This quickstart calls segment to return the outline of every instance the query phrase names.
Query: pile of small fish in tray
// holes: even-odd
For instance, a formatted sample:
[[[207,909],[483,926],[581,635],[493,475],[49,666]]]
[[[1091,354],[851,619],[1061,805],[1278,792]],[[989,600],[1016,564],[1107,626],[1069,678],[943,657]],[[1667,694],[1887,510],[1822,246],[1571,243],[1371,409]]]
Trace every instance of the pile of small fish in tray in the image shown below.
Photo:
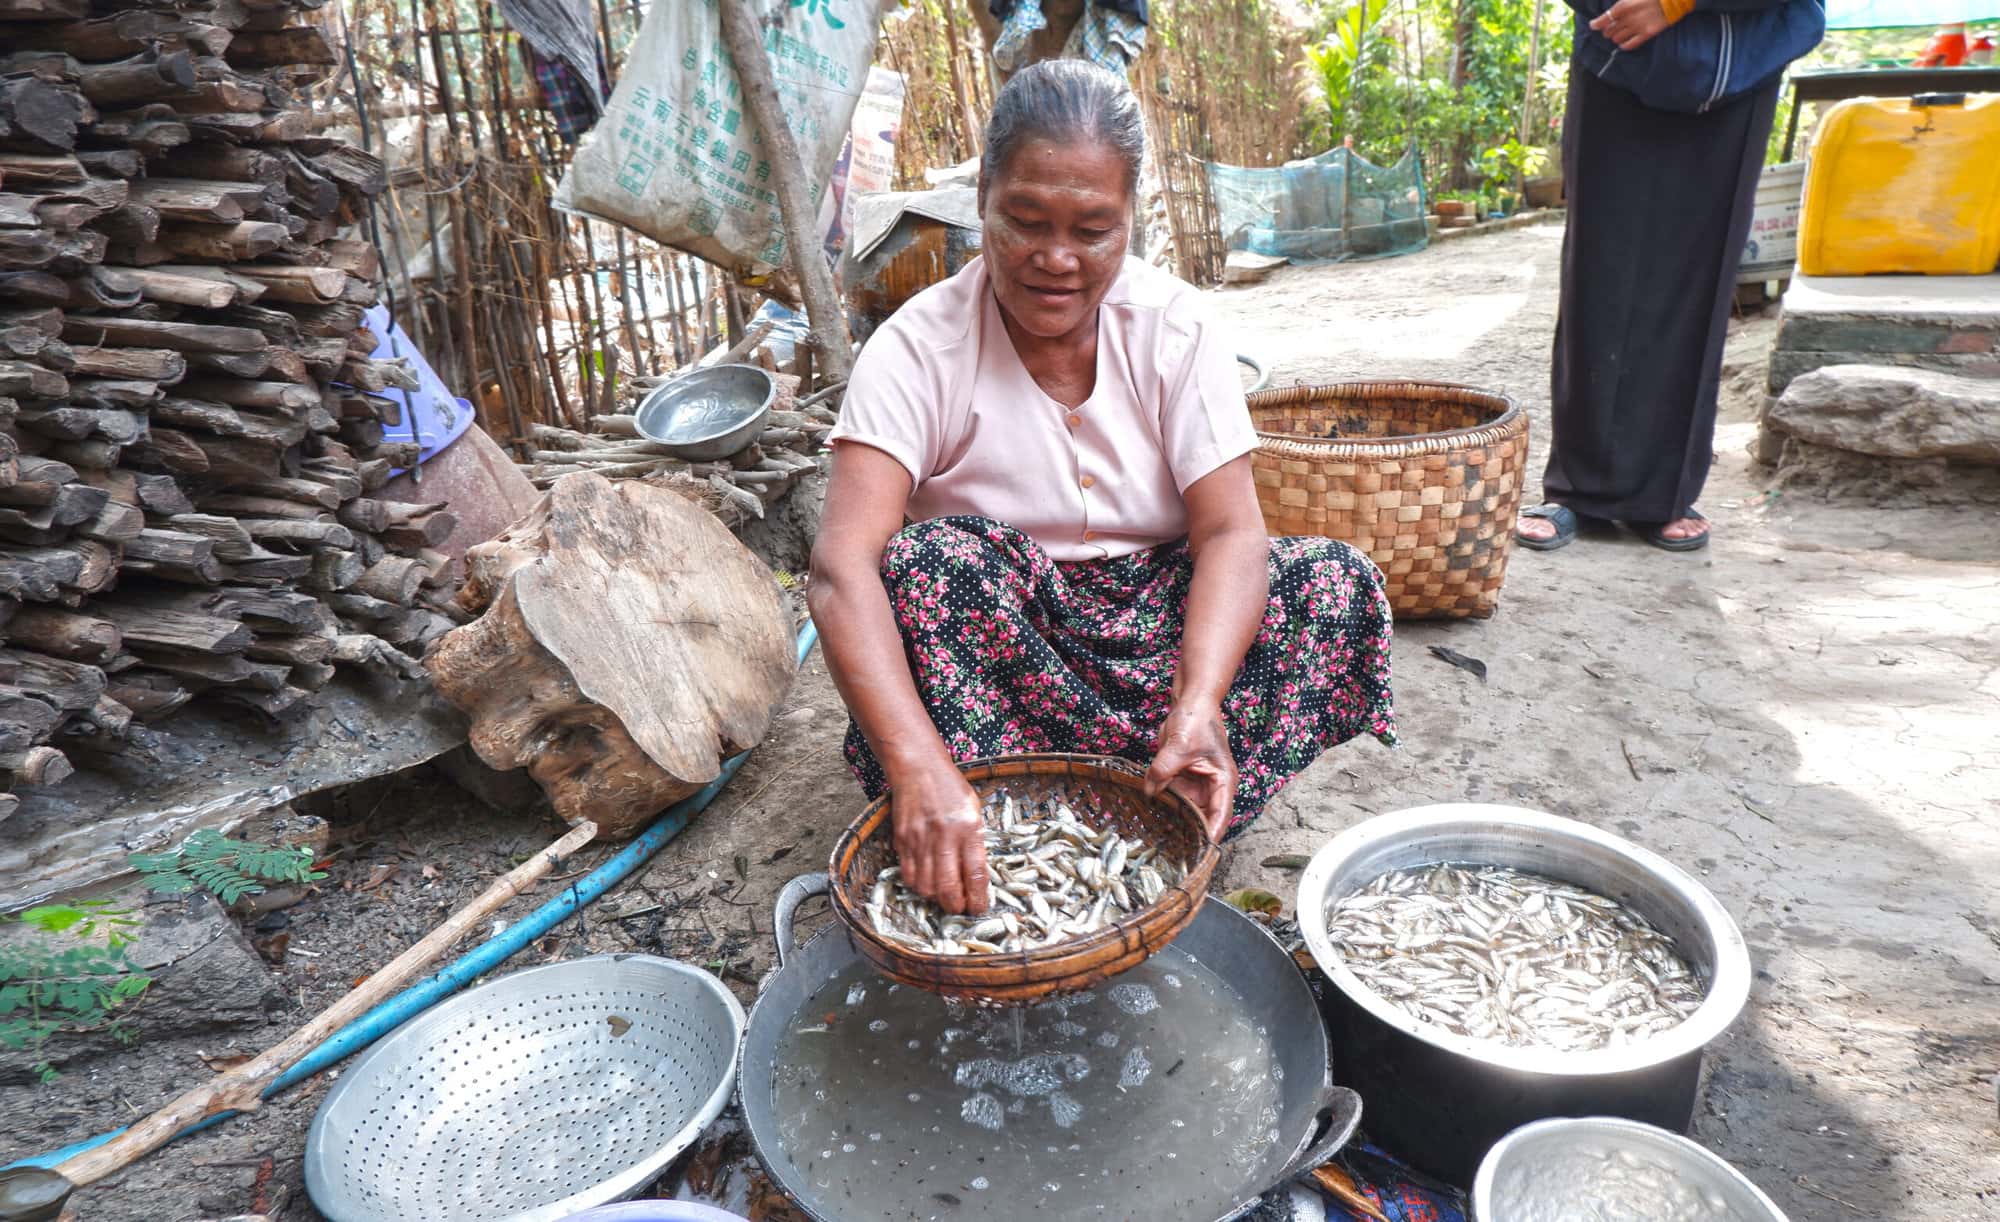
[[[1614,900],[1538,875],[1507,868],[1442,865],[1384,873],[1363,889],[1329,904],[1328,932],[1346,967],[1370,989],[1409,1016],[1467,1038],[1512,1046],[1584,1051],[1629,1044],[1668,1030],[1690,1016],[1704,999],[1704,986],[1669,937]]]
[[[1187,866],[1160,856],[1156,848],[1107,828],[1092,828],[1066,803],[1052,799],[1027,812],[1009,795],[990,808],[984,837],[992,908],[978,917],[950,914],[903,885],[897,865],[881,870],[865,908],[875,932],[892,941],[929,953],[949,955],[989,954],[1038,950],[1092,934],[1151,905],[1186,876]]]

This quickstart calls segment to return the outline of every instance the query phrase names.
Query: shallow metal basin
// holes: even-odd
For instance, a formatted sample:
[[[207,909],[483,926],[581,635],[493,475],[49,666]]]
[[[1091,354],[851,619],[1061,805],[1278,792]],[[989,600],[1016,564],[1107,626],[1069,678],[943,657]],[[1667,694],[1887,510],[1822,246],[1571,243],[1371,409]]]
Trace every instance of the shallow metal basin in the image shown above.
[[[677,456],[693,461],[715,461],[737,453],[756,441],[776,395],[776,383],[766,371],[754,365],[734,364],[700,368],[657,387],[642,400],[635,413],[635,427],[643,438],[671,449]]]

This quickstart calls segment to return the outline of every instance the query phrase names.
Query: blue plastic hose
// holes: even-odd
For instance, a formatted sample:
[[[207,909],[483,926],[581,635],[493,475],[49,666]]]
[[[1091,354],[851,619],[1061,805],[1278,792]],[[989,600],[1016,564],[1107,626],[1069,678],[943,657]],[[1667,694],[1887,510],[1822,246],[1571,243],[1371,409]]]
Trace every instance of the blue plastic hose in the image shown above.
[[[685,828],[691,817],[704,809],[738,771],[751,752],[745,751],[724,762],[717,777],[700,791],[672,806],[638,837],[612,857],[527,916],[467,953],[448,967],[382,1003],[337,1032],[282,1073],[261,1094],[266,1099],[360,1051],[405,1022],[489,972],[543,934],[594,901],[644,863]],[[120,1136],[124,1128],[95,1136],[65,1148],[8,1164],[13,1167],[52,1167]],[[797,661],[801,666],[819,637],[815,625],[808,619],[798,634]],[[170,1143],[240,1113],[229,1111],[214,1115],[175,1134]]]

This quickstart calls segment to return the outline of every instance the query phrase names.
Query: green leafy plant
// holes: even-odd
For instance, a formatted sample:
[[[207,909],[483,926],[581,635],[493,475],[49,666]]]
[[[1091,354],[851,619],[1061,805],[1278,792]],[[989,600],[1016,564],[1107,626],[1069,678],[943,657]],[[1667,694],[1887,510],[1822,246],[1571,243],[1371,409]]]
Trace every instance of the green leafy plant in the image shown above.
[[[1489,190],[1497,193],[1511,190],[1523,180],[1540,174],[1549,161],[1548,149],[1535,145],[1524,145],[1518,140],[1509,140],[1483,151],[1479,158],[1480,173]]]
[[[39,906],[3,922],[30,927],[32,936],[0,944],[0,1047],[32,1051],[38,1056],[33,1069],[45,1084],[59,1076],[39,1051],[49,1038],[64,1029],[82,1031],[106,1029],[123,1042],[129,1042],[133,1033],[114,1019],[114,1012],[145,992],[152,980],[133,966],[127,954],[137,922],[105,901],[80,901],[74,904]]]
[[[1304,47],[1304,55],[1323,98],[1329,132],[1336,137],[1351,133],[1355,116],[1353,112],[1372,68],[1376,75],[1390,67],[1390,43],[1376,33],[1388,11],[1388,0],[1357,0],[1339,15],[1325,39]]]
[[[129,864],[140,873],[149,890],[166,894],[181,894],[200,888],[213,894],[225,904],[232,904],[242,897],[263,892],[266,883],[298,883],[322,880],[327,875],[312,869],[313,853],[309,848],[276,846],[228,839],[211,829],[194,832],[179,848],[167,853],[129,855]]]

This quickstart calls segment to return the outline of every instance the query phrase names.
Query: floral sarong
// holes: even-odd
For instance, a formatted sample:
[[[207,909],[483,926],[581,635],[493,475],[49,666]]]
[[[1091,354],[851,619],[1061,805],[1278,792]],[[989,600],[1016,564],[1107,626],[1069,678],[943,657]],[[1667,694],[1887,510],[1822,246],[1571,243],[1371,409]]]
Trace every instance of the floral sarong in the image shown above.
[[[930,520],[901,530],[885,549],[881,570],[917,689],[940,735],[958,761],[1021,752],[1071,752],[1119,756],[1143,765],[1150,762],[1178,667],[1193,560],[1185,539],[1113,559],[1056,563],[1022,532],[990,519],[962,516]],[[1299,537],[1271,540],[1269,601],[1263,624],[1224,702],[1223,715],[1240,776],[1230,833],[1247,826],[1284,784],[1328,748],[1366,732],[1394,746],[1390,677],[1391,617],[1380,573],[1369,559],[1348,545],[1325,538]],[[887,779],[857,726],[849,726],[846,756],[870,799],[886,791]]]

